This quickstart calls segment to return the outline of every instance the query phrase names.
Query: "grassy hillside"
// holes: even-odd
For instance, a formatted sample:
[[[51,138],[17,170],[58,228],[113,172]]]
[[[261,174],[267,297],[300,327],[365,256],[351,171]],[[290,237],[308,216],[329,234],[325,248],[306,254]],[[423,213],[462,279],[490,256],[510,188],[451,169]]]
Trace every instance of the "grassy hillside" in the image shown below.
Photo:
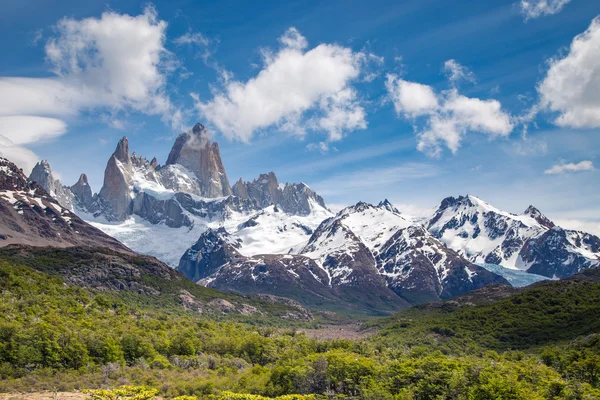
[[[133,253],[124,253],[102,248],[89,248],[83,247],[61,248],[18,246],[0,247],[0,259],[9,265],[17,265],[27,267],[61,279],[74,286],[93,289],[108,298],[117,298],[121,301],[148,309],[158,309],[166,313],[182,314],[190,312],[202,313],[211,319],[232,321],[236,320],[264,325],[280,325],[282,317],[290,324],[304,325],[312,320],[310,312],[296,303],[281,298],[237,295],[199,286],[165,264],[154,258]]]
[[[541,282],[519,291],[508,288],[499,288],[493,291],[486,288],[449,301],[415,307],[388,318],[367,323],[364,327],[381,330],[376,340],[384,345],[402,346],[428,345],[450,353],[462,352],[466,350],[491,349],[499,351],[529,349],[553,343],[567,342],[581,336],[600,332],[600,269],[591,269],[567,280]],[[500,291],[507,291],[508,298],[490,302],[485,301],[491,296],[498,297]]]
[[[593,282],[555,283],[548,289],[542,286],[497,303],[466,307],[438,305],[414,309],[370,325],[382,327],[380,335],[361,341],[339,340],[315,341],[291,330],[215,319],[205,314],[181,311],[180,307],[139,300],[149,296],[129,291],[100,291],[68,285],[62,277],[4,260],[0,265],[0,392],[14,391],[63,390],[116,387],[126,384],[150,386],[167,398],[189,394],[201,398],[253,398],[229,395],[226,391],[276,397],[293,393],[337,396],[368,399],[600,399],[600,337],[589,333],[596,329],[597,284]],[[504,335],[517,329],[517,312],[524,312],[526,304],[534,304],[539,312],[528,316],[535,321],[525,336],[508,334],[510,346],[503,344]],[[566,323],[556,321],[566,317],[558,308],[555,313],[553,307],[565,307],[576,315]],[[588,327],[575,327],[568,334],[559,332],[561,327],[571,327],[577,320]],[[550,291],[556,303],[547,303],[539,290]],[[546,314],[549,332],[542,330],[542,321],[533,315]],[[496,318],[506,318],[507,324],[493,322],[488,313],[496,313]],[[466,317],[480,321],[465,322]],[[503,351],[517,347],[521,351]],[[490,333],[499,328],[502,334]],[[482,334],[474,333],[483,326]]]

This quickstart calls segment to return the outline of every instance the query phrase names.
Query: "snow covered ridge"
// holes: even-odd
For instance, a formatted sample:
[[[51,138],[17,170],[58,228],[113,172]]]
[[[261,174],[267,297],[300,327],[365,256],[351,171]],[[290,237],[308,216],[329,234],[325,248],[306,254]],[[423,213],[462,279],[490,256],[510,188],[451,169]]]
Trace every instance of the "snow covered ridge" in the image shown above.
[[[600,238],[587,233],[568,230],[558,227],[533,206],[528,207],[524,214],[517,215],[501,211],[473,195],[445,198],[429,220],[427,226],[429,231],[448,246],[473,262],[501,265],[508,268],[522,270],[542,275],[550,278],[555,277],[561,278],[600,264]]]

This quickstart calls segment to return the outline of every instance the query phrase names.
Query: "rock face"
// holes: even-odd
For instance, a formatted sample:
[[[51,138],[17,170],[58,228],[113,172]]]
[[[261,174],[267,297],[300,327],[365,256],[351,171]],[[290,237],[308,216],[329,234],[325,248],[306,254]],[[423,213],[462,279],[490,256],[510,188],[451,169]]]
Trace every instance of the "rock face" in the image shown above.
[[[190,279],[196,282],[213,274],[222,266],[230,262],[232,259],[242,257],[237,250],[240,246],[239,241],[233,238],[222,228],[214,230],[210,228],[203,233],[195,244],[184,253],[177,269]]]
[[[323,198],[317,194],[309,187],[305,183],[295,184],[286,183],[285,185],[280,185],[274,172],[270,172],[266,174],[262,174],[256,179],[250,182],[243,182],[240,178],[234,185],[232,189],[233,194],[244,199],[253,199],[261,209],[273,205],[277,205],[283,211],[291,214],[300,215],[309,215],[315,204],[325,208],[325,204]]]
[[[387,278],[389,287],[397,294],[412,304],[416,304],[450,298],[490,284],[500,284],[509,285],[508,281],[468,261],[436,239],[422,226],[410,226],[396,232],[381,248],[377,256],[377,263],[380,273]]]
[[[99,193],[100,200],[103,205],[105,217],[109,220],[119,221],[124,219],[130,214],[131,192],[133,169],[131,158],[129,154],[129,145],[127,137],[123,137],[118,143],[113,155],[110,157],[105,170],[103,186]]]
[[[575,274],[588,268],[600,265],[600,238],[587,233],[564,229],[555,226],[538,237],[528,240],[524,245],[520,253],[522,264],[528,267],[527,272],[537,274],[551,278],[563,278]]]
[[[304,245],[297,248],[299,254],[242,256],[236,243],[225,230],[213,231],[202,235],[198,241],[181,259],[178,269],[189,277],[201,277],[199,283],[211,287],[243,293],[265,293],[290,297],[306,305],[315,306],[315,298],[320,304],[364,311],[374,314],[389,313],[415,304],[451,297],[492,283],[509,284],[506,280],[470,262],[446,247],[423,227],[403,217],[387,200],[376,206],[365,203],[359,203],[322,222]]]
[[[70,189],[74,196],[74,206],[79,209],[86,210],[91,208],[94,201],[93,197],[93,193],[88,181],[86,174],[81,174],[78,180]]]
[[[600,264],[599,238],[588,233],[566,230],[558,227],[532,205],[521,216],[502,211],[474,196],[470,196],[451,197],[444,199],[428,222],[429,231],[448,246],[472,262],[502,265],[509,268],[516,268],[548,277],[565,277],[586,268]]]
[[[168,157],[166,165],[178,164],[186,168],[194,174],[199,181],[200,191],[200,196],[211,198],[228,196],[232,194],[231,188],[221,159],[218,144],[210,142],[208,133],[205,127],[200,124],[196,124],[191,131],[181,134],[177,139]]]
[[[54,178],[49,164],[47,160],[42,160],[36,164],[31,173],[29,179],[37,183],[62,205],[71,210],[73,209],[74,195],[69,188],[61,184],[60,180]]]
[[[39,185],[26,177],[15,165],[6,159],[0,157],[0,247],[12,244],[22,244],[36,246],[52,246],[61,247],[84,246],[100,246],[119,251],[131,252],[130,250],[115,239],[107,235],[83,221],[69,209],[61,204]]]

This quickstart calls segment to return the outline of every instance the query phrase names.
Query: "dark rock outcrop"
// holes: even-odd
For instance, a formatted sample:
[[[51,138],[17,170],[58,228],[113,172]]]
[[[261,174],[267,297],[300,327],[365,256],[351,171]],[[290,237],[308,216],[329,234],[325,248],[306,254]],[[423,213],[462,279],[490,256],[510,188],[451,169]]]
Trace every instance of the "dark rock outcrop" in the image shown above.
[[[190,279],[196,282],[213,274],[222,266],[228,263],[235,258],[243,257],[237,250],[240,246],[239,239],[235,240],[226,232],[224,228],[220,228],[215,230],[209,229],[203,233],[195,244],[187,250],[181,258],[177,269]]]

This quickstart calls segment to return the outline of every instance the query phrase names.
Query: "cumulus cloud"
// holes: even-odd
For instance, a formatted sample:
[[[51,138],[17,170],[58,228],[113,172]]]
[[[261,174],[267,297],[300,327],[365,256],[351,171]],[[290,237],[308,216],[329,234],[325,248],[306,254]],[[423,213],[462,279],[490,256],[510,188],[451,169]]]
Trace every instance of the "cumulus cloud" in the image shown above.
[[[368,56],[337,45],[325,44],[309,49],[306,39],[294,28],[289,28],[279,40],[281,47],[275,52],[268,50],[263,51],[264,65],[257,75],[245,82],[237,81],[232,78],[224,81],[222,89],[217,91],[210,101],[196,103],[199,112],[227,137],[248,142],[258,130],[274,126],[280,129],[301,136],[305,135],[307,129],[327,132],[329,141],[339,140],[347,133],[354,130],[366,128],[365,112],[352,85],[359,78]]]
[[[585,160],[578,163],[561,163],[553,165],[552,167],[544,171],[545,174],[553,175],[566,173],[571,172],[595,171],[592,161],[588,160]]]
[[[386,88],[390,96],[397,114],[413,118],[433,113],[439,108],[438,99],[436,94],[432,87],[415,82],[411,82],[401,79],[397,75],[389,74],[386,81]]]
[[[146,7],[142,14],[135,16],[106,12],[99,18],[88,18],[80,20],[65,18],[59,21],[45,47],[46,59],[54,75],[46,78],[0,77],[0,133],[5,139],[0,145],[15,151],[14,147],[59,136],[67,130],[66,121],[85,111],[109,111],[113,116],[122,111],[135,111],[153,115],[159,115],[176,129],[181,129],[181,113],[174,107],[166,93],[166,76],[178,65],[173,56],[164,46],[166,22],[159,20],[153,7]],[[33,153],[27,152],[29,158]]]
[[[473,72],[466,67],[460,64],[454,59],[449,59],[444,64],[444,70],[448,78],[451,83],[456,84],[462,80],[470,82],[475,82],[476,78]]]
[[[425,128],[418,133],[418,149],[433,157],[441,156],[443,144],[453,153],[457,152],[464,138],[469,131],[481,132],[491,139],[509,136],[514,126],[509,115],[502,108],[501,103],[493,99],[487,100],[467,97],[461,94],[454,88],[437,94],[431,86],[405,80],[391,73],[387,78],[386,87],[390,98],[398,115],[416,122],[417,117],[423,117],[425,121]]]
[[[574,38],[566,55],[549,61],[550,66],[545,77],[538,86],[540,101],[539,108],[558,113],[555,123],[560,126],[579,128],[591,128],[600,127],[600,50],[600,17],[596,17],[587,30]]]
[[[566,4],[567,4],[572,0],[521,0],[520,4],[521,12],[526,20],[538,18],[542,16],[546,16],[556,14],[560,12]]]

